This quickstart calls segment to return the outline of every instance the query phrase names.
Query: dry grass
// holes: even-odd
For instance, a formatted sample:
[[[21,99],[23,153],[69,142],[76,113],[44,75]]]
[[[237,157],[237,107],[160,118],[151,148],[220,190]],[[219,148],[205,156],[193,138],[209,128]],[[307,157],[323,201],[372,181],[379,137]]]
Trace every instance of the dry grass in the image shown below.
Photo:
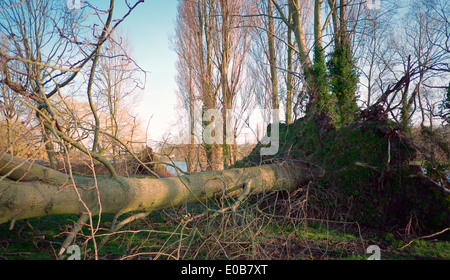
[[[235,201],[228,199],[212,201],[203,205],[188,205],[168,210],[155,212],[148,217],[129,224],[127,228],[113,234],[108,244],[100,250],[99,255],[105,258],[136,259],[227,259],[238,260],[255,259],[262,260],[285,259],[318,259],[341,258],[363,255],[368,243],[364,241],[357,225],[343,221],[330,221],[323,218],[309,216],[316,211],[307,201],[312,198],[310,186],[291,194],[284,192],[280,192],[250,197],[235,211],[226,211]],[[122,248],[121,252],[111,252],[110,247]]]

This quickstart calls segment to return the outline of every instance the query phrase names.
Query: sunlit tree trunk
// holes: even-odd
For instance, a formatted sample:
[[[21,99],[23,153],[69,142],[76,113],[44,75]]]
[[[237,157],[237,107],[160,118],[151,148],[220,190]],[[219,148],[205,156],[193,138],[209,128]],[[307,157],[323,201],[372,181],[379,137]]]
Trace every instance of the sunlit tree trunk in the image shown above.
[[[282,163],[248,168],[236,169],[214,172],[204,172],[186,176],[160,179],[140,178],[106,177],[94,178],[62,173],[52,169],[44,167],[32,162],[19,159],[7,154],[0,154],[0,176],[7,176],[0,181],[0,224],[10,222],[12,227],[17,220],[55,215],[88,213],[95,216],[100,213],[120,215],[131,212],[138,211],[148,212],[191,203],[198,203],[226,196],[237,197],[241,200],[250,195],[281,190],[292,191],[321,175],[319,170],[299,163],[293,165]]]

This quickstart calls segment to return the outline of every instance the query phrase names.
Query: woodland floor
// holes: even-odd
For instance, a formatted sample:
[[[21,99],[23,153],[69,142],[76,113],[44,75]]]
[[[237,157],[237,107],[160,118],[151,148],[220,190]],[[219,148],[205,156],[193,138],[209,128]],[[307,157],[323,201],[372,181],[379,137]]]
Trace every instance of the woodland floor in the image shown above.
[[[233,259],[238,260],[247,259],[286,260],[365,260],[371,255],[365,252],[368,246],[376,245],[381,248],[381,260],[450,260],[450,239],[448,234],[426,239],[417,240],[407,245],[415,236],[401,236],[390,233],[361,228],[356,225],[321,221],[309,222],[307,227],[302,223],[261,221],[259,229],[252,238],[234,238],[238,236],[246,236],[241,232],[243,228],[228,229],[227,236],[235,236],[231,240],[215,231],[211,233],[212,238],[201,234],[206,224],[192,226],[191,232],[198,231],[182,242],[180,259]],[[180,214],[176,209],[156,212],[145,219],[134,222],[112,237],[108,243],[97,251],[98,259],[145,259],[171,259],[180,248],[179,235],[182,229],[180,222],[173,218]],[[0,225],[0,260],[54,260],[70,226],[63,226],[69,221],[76,221],[76,216],[58,216],[29,220],[34,230],[24,221],[18,221],[14,229],[10,232],[7,225]],[[87,244],[87,254],[82,253],[83,259],[93,259],[96,254],[88,226],[77,237],[75,244]],[[105,227],[111,224],[112,216],[104,215],[96,237],[97,245],[101,239],[101,234],[107,234]]]
[[[85,225],[72,244],[80,245],[82,259],[158,259],[209,260],[368,260],[367,248],[372,245],[379,246],[382,260],[450,260],[450,233],[448,229],[449,199],[436,190],[429,179],[441,178],[443,173],[434,174],[442,164],[442,170],[448,170],[450,150],[445,138],[434,132],[424,136],[424,143],[436,143],[435,147],[414,144],[387,121],[371,120],[336,130],[326,124],[326,119],[322,118],[317,121],[304,120],[295,122],[292,126],[281,126],[280,158],[293,160],[306,159],[326,170],[325,177],[289,194],[281,192],[249,197],[236,212],[219,212],[234,202],[225,197],[202,205],[196,204],[153,212],[145,218],[134,221],[113,234],[103,248],[99,246],[112,224],[113,217],[109,215],[94,216],[90,225]],[[64,215],[16,222],[14,229],[10,231],[8,223],[0,225],[0,259],[56,259],[63,241],[77,220],[76,216]],[[435,167],[418,164],[425,161],[416,155],[428,154],[427,147],[435,154],[444,155]],[[261,160],[256,148],[245,161],[236,166],[257,165]],[[446,228],[446,233],[434,234]],[[429,175],[421,174],[427,168]],[[444,187],[449,184],[442,180]]]

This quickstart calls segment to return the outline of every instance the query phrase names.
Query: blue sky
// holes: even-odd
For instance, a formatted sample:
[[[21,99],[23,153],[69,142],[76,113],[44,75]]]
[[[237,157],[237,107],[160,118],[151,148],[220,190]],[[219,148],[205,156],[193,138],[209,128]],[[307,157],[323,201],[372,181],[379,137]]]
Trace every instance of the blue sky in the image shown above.
[[[178,1],[174,0],[145,0],[145,2],[140,4],[133,12],[122,24],[120,30],[128,36],[132,46],[132,56],[141,68],[150,72],[147,76],[147,82],[145,90],[141,95],[141,102],[134,108],[142,121],[145,129],[148,121],[151,117],[150,125],[148,132],[148,138],[152,140],[160,140],[161,136],[176,122],[176,92],[177,86],[175,82],[176,69],[175,65],[177,58],[175,52],[171,50],[169,38],[175,35],[175,25],[176,13]],[[118,6],[115,16],[116,18],[124,13],[123,6]]]

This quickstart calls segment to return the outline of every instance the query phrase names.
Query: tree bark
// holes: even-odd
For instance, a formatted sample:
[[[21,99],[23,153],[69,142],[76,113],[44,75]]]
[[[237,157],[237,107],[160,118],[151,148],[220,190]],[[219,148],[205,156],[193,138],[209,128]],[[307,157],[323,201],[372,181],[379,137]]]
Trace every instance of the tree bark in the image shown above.
[[[204,172],[185,176],[159,179],[147,178],[103,177],[95,178],[79,176],[71,176],[26,160],[19,159],[4,153],[0,158],[0,175],[4,176],[0,181],[0,224],[11,221],[11,228],[16,220],[66,214],[72,214],[79,215],[88,213],[95,215],[102,213],[121,215],[125,213],[139,211],[148,212],[191,203],[198,203],[223,196],[237,197],[246,195],[283,190],[291,191],[319,177],[321,173],[319,169],[304,163],[289,164],[281,163],[254,167]]]
[[[274,32],[275,32],[273,16],[273,4],[271,0],[268,0],[268,28],[267,32],[268,40],[269,58],[270,72],[272,91],[271,89],[272,97],[272,109],[279,109],[278,92],[278,87],[277,66],[277,62],[275,44],[275,39]]]
[[[218,85],[215,85],[213,79],[213,46],[213,33],[215,28],[214,23],[214,1],[203,1],[198,3],[198,10],[203,14],[199,16],[200,24],[200,28],[198,34],[199,38],[198,41],[197,52],[200,58],[201,66],[201,75],[202,95],[204,106],[204,110],[215,109],[217,104],[217,89]],[[214,143],[212,144],[205,144],[207,163],[207,170],[218,170],[223,169],[222,153],[223,154],[221,145]],[[203,122],[204,128],[212,122]],[[206,49],[206,54],[204,54],[203,50],[204,46]],[[214,133],[218,133],[215,128]]]
[[[226,168],[232,164],[231,160],[232,156],[232,146],[228,143],[227,134],[228,127],[227,118],[227,110],[231,110],[234,96],[230,88],[229,79],[230,55],[231,39],[231,29],[230,6],[229,8],[230,3],[225,0],[219,1],[220,10],[222,14],[221,37],[221,44],[220,67],[219,67],[221,83],[220,83],[222,91],[222,107],[223,129],[223,167]]]
[[[297,49],[299,61],[305,77],[305,85],[306,89],[310,96],[310,100],[309,104],[307,108],[307,112],[311,112],[314,108],[317,100],[317,93],[315,90],[315,82],[314,77],[311,70],[312,70],[313,64],[309,56],[309,52],[306,41],[306,37],[304,31],[304,23],[302,17],[301,0],[288,0],[289,11],[289,15],[287,18],[282,9],[276,0],[271,0],[280,15],[284,23],[289,26],[294,34],[295,40],[297,45]],[[292,16],[292,21],[290,20],[290,16]]]
[[[293,121],[292,115],[293,93],[293,63],[294,49],[294,45],[292,39],[292,30],[291,25],[288,25],[287,34],[288,45],[287,48],[287,68],[288,66],[286,86],[287,87],[286,108],[286,123],[290,125]],[[290,8],[289,13],[289,23],[292,23],[292,12]]]

